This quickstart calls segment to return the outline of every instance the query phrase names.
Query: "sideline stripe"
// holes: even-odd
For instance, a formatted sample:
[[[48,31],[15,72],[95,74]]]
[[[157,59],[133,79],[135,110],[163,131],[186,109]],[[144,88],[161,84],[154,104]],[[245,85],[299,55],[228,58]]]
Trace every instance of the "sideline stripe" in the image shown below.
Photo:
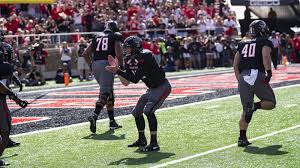
[[[224,100],[240,96],[237,94],[238,95],[233,95],[219,98],[208,100],[203,101],[199,102],[189,103],[187,104],[170,107],[159,109],[156,112],[166,111],[175,109],[187,107],[191,106],[200,105],[206,103],[217,101]],[[54,131],[66,128],[76,127],[77,126],[81,126],[89,124],[89,122],[85,122],[81,123],[70,125],[59,127],[35,131],[24,133],[13,135],[10,137],[17,137],[29,135],[41,133]],[[274,90],[284,89],[289,88],[296,87],[300,86],[300,84],[298,84],[294,85],[285,86],[274,88]],[[116,119],[120,119],[127,118],[132,116],[133,115],[130,114],[126,115],[115,117]],[[101,119],[96,122],[100,123],[107,122],[108,120],[108,118],[104,119]]]
[[[49,88],[47,89],[38,90],[26,91],[18,93],[18,95],[23,95],[32,93],[36,93],[45,92],[45,96],[49,91],[49,93],[55,91],[63,91],[67,90],[83,88],[93,87],[100,86],[97,84],[88,84],[86,85],[74,86],[66,87],[62,87],[50,89]],[[202,76],[208,75],[225,74],[230,73],[233,71],[231,70],[219,70],[217,71],[207,72],[199,73],[195,73],[179,75],[173,75],[169,77],[166,78],[168,79],[185,78],[189,77]],[[120,81],[116,81],[115,84],[121,84],[121,82]]]
[[[236,144],[237,143],[233,144],[219,148],[214,149],[206,151],[207,152],[200,153],[186,157],[179,159],[168,162],[151,167],[149,168],[154,168],[167,167],[165,166],[171,165],[185,161],[189,160],[202,156],[206,155],[220,151],[234,147],[235,147],[238,145]],[[295,129],[300,128],[300,124],[298,124],[298,125],[287,128],[270,133],[260,136],[250,139],[249,140],[249,141],[253,141],[276,135],[280,133],[286,132]]]

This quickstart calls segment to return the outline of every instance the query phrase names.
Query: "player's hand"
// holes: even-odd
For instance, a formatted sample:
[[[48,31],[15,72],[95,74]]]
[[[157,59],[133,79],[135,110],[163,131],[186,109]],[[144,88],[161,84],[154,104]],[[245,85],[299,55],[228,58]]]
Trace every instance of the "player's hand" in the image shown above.
[[[105,69],[110,72],[115,73],[116,73],[119,67],[119,63],[118,60],[109,55],[108,58],[108,60],[109,66],[106,66]]]
[[[29,103],[25,100],[18,100],[20,101],[16,102],[20,107],[25,108],[26,108]]]
[[[114,58],[110,55],[108,57],[108,62],[110,66],[114,66],[118,67],[119,65],[118,59]]]
[[[269,69],[267,72],[267,77],[266,75],[265,80],[268,84],[270,82],[272,75],[272,73]]]

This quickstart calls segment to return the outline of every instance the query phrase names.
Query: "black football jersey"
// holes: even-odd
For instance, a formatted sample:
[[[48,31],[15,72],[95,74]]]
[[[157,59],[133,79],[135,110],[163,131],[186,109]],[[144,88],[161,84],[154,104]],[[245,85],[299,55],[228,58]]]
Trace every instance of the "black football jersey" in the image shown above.
[[[263,63],[262,48],[265,46],[269,46],[272,50],[272,54],[273,52],[273,47],[274,49],[272,42],[266,38],[260,37],[261,38],[257,38],[243,39],[238,45],[238,51],[240,55],[241,59],[240,60],[239,67],[240,73],[242,70],[253,69],[257,69],[262,72],[265,72],[265,69]]]
[[[139,55],[133,58],[126,58],[124,59],[124,63],[125,71],[120,70],[119,69],[117,73],[129,81],[135,83],[139,82],[139,80],[141,80],[145,83],[148,88],[155,88],[159,86],[165,82],[165,72],[158,66],[152,53],[148,50],[143,50]]]
[[[121,34],[117,32],[113,32],[109,30],[105,30],[105,31],[95,35],[92,40],[93,54],[94,52],[93,59],[94,60],[107,60],[108,55],[115,57],[115,46],[114,48],[115,41],[121,41],[122,43],[122,36]]]

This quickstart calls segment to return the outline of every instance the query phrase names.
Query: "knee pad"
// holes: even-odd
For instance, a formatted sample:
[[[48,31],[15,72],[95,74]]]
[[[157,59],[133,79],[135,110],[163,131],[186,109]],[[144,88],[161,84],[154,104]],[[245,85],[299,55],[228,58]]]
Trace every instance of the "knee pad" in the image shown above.
[[[143,113],[141,111],[140,113],[134,110],[133,111],[132,109],[131,114],[136,118],[143,116]]]

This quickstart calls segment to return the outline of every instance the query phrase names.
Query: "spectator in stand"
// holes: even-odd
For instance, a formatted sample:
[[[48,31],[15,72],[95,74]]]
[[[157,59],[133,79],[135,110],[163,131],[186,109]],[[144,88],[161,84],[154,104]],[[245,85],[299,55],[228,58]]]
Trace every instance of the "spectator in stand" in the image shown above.
[[[218,36],[215,41],[216,54],[217,58],[220,58],[220,60],[216,59],[215,65],[217,66],[221,65],[219,66],[224,66],[223,63],[223,59],[224,45],[222,41],[221,42],[222,36]]]
[[[150,47],[150,50],[153,54],[156,61],[159,66],[161,66],[161,60],[162,60],[160,48],[159,41],[158,39],[154,40],[153,40]]]
[[[69,76],[72,77],[71,64],[71,57],[72,51],[70,47],[68,47],[68,43],[65,41],[64,40],[60,49],[61,60],[61,64],[62,66],[65,62],[67,64]]]
[[[77,61],[77,68],[79,72],[79,77],[81,83],[84,79],[84,78],[89,81],[91,79],[91,75],[89,71],[90,69],[89,65],[88,64],[85,60],[82,54],[84,54],[83,53],[87,47],[87,44],[83,37],[81,38],[80,39],[79,44],[76,45],[75,48],[77,51],[76,53],[77,57],[75,61],[76,63]]]
[[[45,72],[46,68],[45,63],[46,65],[46,57],[48,56],[48,52],[44,49],[44,44],[40,43],[36,43],[31,47],[33,48],[33,52],[32,54],[34,62],[32,64],[34,69],[39,73],[41,85],[45,84],[45,79],[43,73]]]
[[[206,64],[208,65],[206,65],[208,69],[213,69],[214,67],[214,63],[217,58],[216,53],[216,49],[214,44],[212,40],[210,39],[208,39],[206,43],[206,48],[205,46],[206,54],[206,58],[207,62]]]
[[[205,34],[213,36],[214,35],[215,27],[215,22],[211,16],[208,16],[206,20],[205,21],[206,27],[206,31],[207,33]]]
[[[49,16],[47,21],[46,23],[46,27],[48,28],[46,28],[49,33],[54,34],[58,32],[58,28],[56,24],[54,19],[50,16]],[[57,36],[51,36],[51,40],[52,44],[56,44],[57,42]]]
[[[22,64],[21,66],[24,72],[26,73],[30,72],[32,68],[32,64],[34,61],[32,55],[32,48],[30,47],[29,46],[25,52],[24,52],[22,56],[23,56],[22,60]]]
[[[289,34],[287,34],[287,52],[286,50],[287,54],[287,60],[291,65],[292,61],[292,56],[293,56],[295,51],[294,50],[294,45],[293,40]]]
[[[74,25],[75,29],[79,29],[80,32],[84,31],[83,30],[82,23],[82,19],[83,9],[75,9],[73,18],[74,20]]]
[[[192,40],[191,38],[184,38],[182,41],[180,47],[181,45],[181,49],[180,53],[182,53],[182,56],[184,60],[184,66],[186,70],[190,70],[192,67],[191,55],[188,49],[189,44],[193,41]]]
[[[293,40],[295,52],[296,58],[296,62],[298,62],[299,64],[300,60],[300,32],[297,32],[295,35],[295,36]]]
[[[280,41],[276,35],[276,32],[274,31],[272,31],[271,36],[269,39],[273,44],[274,48],[274,54],[272,54],[272,60],[274,68],[277,69],[278,61],[279,49],[280,45]]]
[[[187,27],[187,25],[185,17],[184,18],[183,16],[179,18],[177,23],[176,24],[176,29],[180,29],[178,31],[178,36],[185,37],[187,36],[187,34],[185,30]]]
[[[223,48],[223,52],[221,60],[222,63],[220,64],[225,67],[229,67],[232,66],[234,53],[232,50],[232,47],[231,49],[229,41],[222,37],[221,40],[222,41],[224,46]]]
[[[217,17],[217,22],[215,24],[215,31],[214,35],[217,36],[225,34],[224,33],[224,28],[223,19],[221,17]]]
[[[175,57],[174,51],[172,47],[170,46],[167,47],[167,52],[168,53],[164,54],[163,59],[164,57],[163,61],[164,59],[164,71],[167,72],[172,72],[176,71],[177,67],[176,69],[176,63],[177,59]]]
[[[192,66],[194,69],[200,69],[201,65],[201,61],[200,48],[202,47],[200,42],[194,37],[195,38],[189,38],[189,40],[192,39],[190,43],[189,45],[188,43],[188,50],[190,54],[191,58]]]
[[[225,34],[227,36],[231,37],[233,35],[237,34],[236,31],[237,25],[235,21],[234,21],[232,16],[228,16],[227,19],[224,20]]]

